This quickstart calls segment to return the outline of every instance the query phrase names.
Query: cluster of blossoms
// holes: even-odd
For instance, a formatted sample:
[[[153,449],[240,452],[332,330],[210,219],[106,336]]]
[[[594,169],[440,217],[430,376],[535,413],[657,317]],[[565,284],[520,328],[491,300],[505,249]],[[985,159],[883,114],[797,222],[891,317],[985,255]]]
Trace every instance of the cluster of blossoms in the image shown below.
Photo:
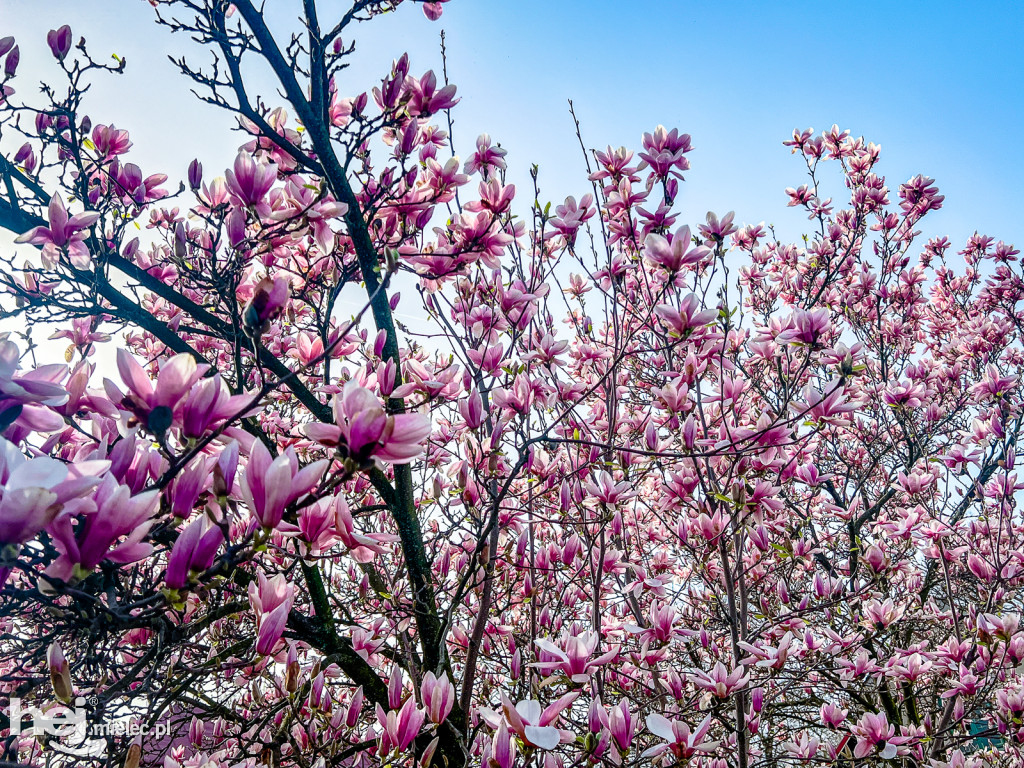
[[[957,255],[945,238],[921,242],[922,219],[944,203],[933,180],[920,175],[899,186],[892,204],[877,146],[838,129],[795,132],[786,145],[804,160],[811,181],[786,192],[817,232],[795,245],[729,214],[694,217],[676,204],[692,137],[658,126],[639,146],[592,152],[593,171],[576,195],[517,217],[505,150],[485,134],[464,161],[452,156],[445,115],[457,105],[456,88],[400,56],[374,87],[348,96],[346,26],[399,5],[375,0],[329,22],[305,4],[308,35],[281,46],[251,1],[206,4],[153,0],[166,24],[216,48],[228,65],[215,77],[185,69],[239,117],[248,137],[220,177],[193,162],[177,195],[129,160],[130,133],[84,114],[84,87],[103,66],[62,26],[45,39],[67,82],[31,107],[14,90],[21,48],[0,38],[0,190],[0,226],[19,234],[21,264],[6,256],[0,283],[7,332],[0,344],[0,690],[41,708],[89,695],[97,716],[119,710],[127,693],[146,701],[146,719],[171,723],[164,737],[109,737],[87,755],[4,722],[0,761],[28,764],[186,768],[441,766],[880,766],[966,768],[1020,765],[1024,755],[1024,526],[1015,461],[1024,416],[1023,271],[1013,245],[976,234]],[[274,110],[247,100],[242,74],[257,56],[270,66],[288,103]],[[38,365],[34,332],[48,324],[68,345],[63,363]],[[366,296],[353,316],[340,297],[361,284]],[[826,167],[840,180],[830,197],[820,185]],[[442,2],[421,5],[436,20]]]

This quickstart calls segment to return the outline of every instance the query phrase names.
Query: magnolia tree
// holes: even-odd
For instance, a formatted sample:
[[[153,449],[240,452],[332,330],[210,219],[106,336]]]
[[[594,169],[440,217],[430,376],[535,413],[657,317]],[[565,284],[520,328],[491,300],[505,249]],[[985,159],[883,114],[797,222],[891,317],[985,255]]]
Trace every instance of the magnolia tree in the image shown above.
[[[375,84],[350,81],[354,27],[398,6],[401,0],[301,4],[301,30],[275,30],[252,0],[152,0],[159,23],[209,48],[214,66],[177,62],[203,99],[235,114],[248,136],[226,170],[139,168],[128,132],[85,110],[88,83],[110,72],[65,25],[45,36],[64,78],[37,91],[18,79],[19,41],[0,39],[0,224],[31,247],[2,253],[6,337],[0,343],[0,679],[2,765],[199,767],[461,766],[564,768],[580,766],[1019,766],[1024,758],[1024,628],[1020,627],[1024,546],[1014,449],[1021,429],[1024,277],[1014,247],[977,234],[959,250],[944,238],[921,241],[921,219],[944,202],[932,179],[920,175],[890,190],[875,145],[840,130],[795,132],[787,142],[809,176],[787,195],[811,222],[801,243],[781,242],[770,228],[677,207],[691,136],[658,127],[631,149],[583,150],[590,176],[559,206],[506,184],[505,152],[486,135],[460,150],[449,139],[456,88],[400,56]],[[274,92],[256,95],[246,77],[257,62],[275,74]],[[396,308],[423,321],[410,329],[396,321]],[[363,294],[354,317],[341,296]],[[441,3],[415,6],[436,20]],[[843,192],[827,200],[818,179]]]

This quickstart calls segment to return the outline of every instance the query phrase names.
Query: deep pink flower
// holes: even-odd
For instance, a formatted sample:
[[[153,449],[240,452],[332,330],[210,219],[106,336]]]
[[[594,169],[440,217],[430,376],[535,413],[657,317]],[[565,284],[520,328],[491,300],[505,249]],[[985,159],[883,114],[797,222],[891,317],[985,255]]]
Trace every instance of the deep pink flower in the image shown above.
[[[654,233],[648,235],[645,241],[644,255],[651,262],[661,266],[670,272],[675,272],[686,266],[700,263],[710,255],[710,250],[703,246],[694,247],[689,226],[683,226],[676,231],[670,241],[661,235]]]
[[[110,158],[127,153],[132,146],[128,131],[124,129],[117,129],[113,124],[109,125],[95,125],[92,134],[92,140],[98,153],[105,159]]]
[[[17,345],[8,340],[1,340],[0,345],[0,434],[16,421],[25,420],[31,428],[42,431],[61,428],[64,421],[43,406],[59,406],[67,402],[69,396],[67,390],[57,382],[67,374],[67,365],[46,365],[24,374],[19,374],[19,351]]]
[[[70,465],[47,457],[26,458],[15,445],[0,437],[0,587],[6,579],[23,545],[52,523],[65,504],[88,494],[100,481],[99,477],[111,466],[109,461],[85,461]]]
[[[47,42],[54,57],[62,62],[70,51],[72,42],[72,32],[70,26],[64,25],[56,30],[50,30],[47,35]]]
[[[480,171],[486,179],[492,169],[506,169],[506,164],[504,158],[508,151],[504,149],[492,146],[491,137],[487,134],[481,134],[477,139],[476,145],[477,149],[467,160],[464,167],[464,173],[471,174]]]
[[[731,671],[719,660],[708,674],[698,670],[688,676],[690,680],[702,689],[710,691],[716,697],[725,698],[731,695],[736,691],[745,687],[750,680],[742,665]]]
[[[555,212],[556,216],[547,222],[552,229],[545,234],[545,238],[549,239],[558,236],[563,236],[570,245],[574,244],[579,230],[587,220],[593,217],[595,212],[593,195],[588,193],[582,197],[578,204],[574,196],[567,197],[564,204],[556,206]]]
[[[232,395],[219,373],[202,380],[192,388],[184,402],[182,409],[182,435],[188,438],[198,438],[208,431],[214,430],[226,419],[243,417],[259,410],[260,406],[255,406],[250,412],[245,409],[253,402],[253,396],[245,394]]]
[[[500,714],[486,708],[480,708],[480,715],[492,728],[499,729],[504,724],[526,744],[544,750],[554,750],[560,743],[573,741],[575,737],[571,732],[560,730],[557,726],[560,713],[578,697],[579,692],[572,692],[564,695],[544,709],[537,700],[524,700],[514,704],[502,691],[501,696],[502,705]]]
[[[656,314],[662,319],[664,325],[668,328],[671,335],[679,337],[684,337],[692,330],[709,324],[719,315],[716,309],[699,310],[699,300],[695,294],[690,293],[682,300],[678,310],[668,305],[658,305],[655,309]]]
[[[104,383],[107,395],[113,403],[135,415],[149,431],[159,435],[171,427],[180,411],[180,404],[207,369],[206,365],[199,366],[191,355],[182,353],[162,362],[155,384],[146,372],[126,349],[118,348],[117,353],[117,366],[123,382],[129,389],[125,396],[111,380],[105,378]]]
[[[279,525],[286,507],[306,495],[320,479],[330,462],[326,460],[320,460],[300,469],[297,457],[292,447],[287,448],[283,454],[273,457],[263,443],[257,440],[253,445],[241,483],[241,492],[252,515],[259,521],[263,528],[272,529]]]
[[[265,207],[265,197],[277,179],[277,167],[274,163],[257,162],[250,153],[240,152],[237,156],[232,170],[226,172],[227,188],[234,201],[242,207],[256,207],[260,209]],[[268,207],[265,212],[270,212]]]
[[[383,729],[380,738],[379,754],[388,755],[394,751],[405,752],[418,734],[426,716],[424,711],[417,706],[413,698],[409,697],[400,709],[393,709],[385,714],[380,705],[376,706],[376,715],[379,723]]]
[[[254,336],[260,336],[268,331],[271,323],[283,310],[288,301],[290,294],[290,283],[287,277],[280,276],[273,279],[265,277],[255,287],[252,298],[246,304],[242,314],[242,322],[247,332]]]
[[[84,578],[104,560],[116,563],[131,563],[146,557],[152,550],[152,545],[143,541],[153,523],[152,517],[157,507],[159,491],[147,491],[133,496],[127,486],[121,485],[111,476],[107,474],[91,497],[95,504],[95,511],[88,510],[79,515],[65,513],[58,516],[50,526],[55,545],[61,554],[44,572],[46,576],[72,583]]]
[[[315,423],[306,425],[303,430],[308,437],[328,447],[336,447],[344,457],[352,460],[357,467],[366,467],[372,461],[407,464],[423,453],[425,442],[431,431],[430,421],[425,415],[414,413],[390,415],[385,411],[377,397],[369,390],[350,380],[340,395],[335,395],[333,406],[335,417],[335,425]]]
[[[206,515],[199,515],[179,535],[172,548],[168,561],[165,583],[169,589],[181,589],[188,585],[190,574],[199,573],[211,567],[224,538],[223,533],[219,526],[211,524]]]
[[[716,214],[712,212],[708,212],[706,218],[706,224],[701,224],[699,227],[700,234],[704,237],[705,245],[711,247],[723,242],[725,238],[737,231],[738,227],[733,223],[735,212],[729,212],[720,221]]]
[[[438,679],[431,670],[424,675],[421,685],[421,696],[424,707],[429,718],[432,723],[439,724],[443,722],[451,711],[454,705],[456,694],[454,686],[445,674]]]

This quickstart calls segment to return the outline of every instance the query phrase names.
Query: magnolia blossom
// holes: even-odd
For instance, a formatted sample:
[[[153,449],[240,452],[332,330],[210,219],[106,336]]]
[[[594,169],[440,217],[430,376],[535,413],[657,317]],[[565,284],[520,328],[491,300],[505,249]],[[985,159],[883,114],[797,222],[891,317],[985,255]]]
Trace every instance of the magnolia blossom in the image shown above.
[[[718,313],[715,309],[699,310],[699,302],[695,294],[691,293],[684,298],[677,309],[668,305],[659,305],[655,307],[655,311],[669,331],[671,335],[683,337],[694,329],[707,325],[717,317]]]
[[[165,583],[169,589],[183,589],[188,583],[190,574],[204,571],[211,566],[224,539],[224,535],[220,527],[211,524],[207,517],[203,515],[196,518],[180,533],[172,548],[168,561]]]
[[[677,230],[670,240],[663,236],[655,233],[648,235],[645,244],[644,256],[652,263],[663,267],[670,272],[677,272],[685,266],[699,264],[709,256],[710,252],[705,246],[694,247],[689,226],[683,226]]]
[[[268,580],[262,571],[257,571],[257,582],[249,581],[248,592],[250,603],[257,616],[257,630],[256,653],[263,655],[269,655],[274,652],[283,634],[294,599],[295,593],[294,585],[290,584],[284,574],[278,574]]]
[[[875,753],[884,760],[890,760],[900,755],[910,755],[910,748],[905,745],[914,740],[910,737],[896,735],[895,727],[889,724],[885,713],[872,713],[868,712],[850,729],[858,738],[854,751],[854,756],[859,759]]]
[[[404,752],[409,746],[418,734],[426,716],[425,712],[417,706],[415,700],[410,697],[400,709],[393,709],[385,713],[378,703],[376,710],[376,715],[379,723],[383,729],[380,738],[380,754],[387,755],[393,751]]]
[[[237,204],[243,207],[254,206],[269,214],[269,209],[263,209],[264,200],[267,194],[277,179],[277,166],[272,163],[257,162],[250,153],[241,152],[237,155],[232,169],[226,172],[227,188],[233,199]]]
[[[23,545],[52,523],[67,503],[81,498],[101,482],[99,477],[111,466],[109,461],[89,461],[71,465],[46,457],[27,459],[10,441],[0,438],[0,587],[10,574],[10,566],[17,557]],[[90,502],[84,502],[78,506],[85,508]]]
[[[647,749],[641,757],[655,757],[670,751],[680,762],[688,760],[697,753],[711,753],[720,745],[720,741],[705,740],[712,723],[712,718],[709,713],[692,733],[689,724],[680,720],[670,720],[662,715],[654,713],[647,716],[646,721],[648,730],[666,742]]]
[[[527,745],[545,750],[552,750],[564,741],[572,741],[574,737],[570,732],[557,729],[557,723],[561,712],[573,702],[579,694],[574,692],[563,696],[545,708],[536,700],[523,700],[515,704],[502,693],[501,698],[502,706],[500,715],[487,708],[480,708],[480,715],[492,728],[499,729],[503,723]]]
[[[324,445],[337,448],[341,455],[353,461],[357,467],[363,467],[374,461],[401,464],[410,463],[424,451],[424,443],[431,431],[430,419],[421,414],[411,413],[391,415],[386,412],[373,392],[350,380],[346,385],[342,393],[334,398],[335,425],[312,423],[303,427],[307,436]]]
[[[265,334],[270,328],[271,322],[282,312],[290,293],[290,284],[287,277],[280,276],[273,279],[265,277],[255,286],[251,299],[247,302],[242,312],[242,321],[246,331],[255,337]]]
[[[104,560],[116,563],[131,563],[146,557],[154,547],[144,539],[153,524],[152,516],[159,500],[158,491],[147,491],[133,496],[129,487],[119,484],[112,476],[106,475],[91,497],[96,509],[84,509],[80,517],[68,512],[57,516],[50,528],[55,545],[61,554],[43,573],[50,580],[57,579],[72,582],[85,577]]]
[[[0,336],[0,435],[15,422],[22,423],[26,428],[41,431],[52,431],[63,427],[63,421],[48,408],[66,403],[69,397],[68,391],[58,383],[67,373],[67,366],[58,364],[41,366],[24,373],[19,373],[19,350],[16,344]]]
[[[597,668],[615,659],[618,654],[617,646],[596,657],[593,656],[601,637],[595,632],[587,631],[580,634],[565,633],[557,645],[546,639],[537,639],[535,643],[541,651],[540,658],[533,666],[546,673],[561,671],[575,683],[587,683]]]
[[[443,675],[438,679],[433,672],[429,671],[424,675],[421,685],[421,693],[422,701],[431,722],[437,724],[443,723],[453,708],[456,696],[455,689],[448,677]]]
[[[699,687],[711,692],[715,697],[724,698],[745,687],[750,680],[742,665],[731,671],[720,661],[714,665],[710,673],[706,673],[698,670],[688,675],[689,679]]]
[[[91,210],[70,217],[60,194],[54,194],[50,200],[48,208],[48,225],[35,227],[17,238],[15,242],[42,246],[42,254],[44,263],[48,269],[54,269],[62,253],[66,253],[74,267],[78,269],[88,269],[91,264],[91,256],[88,248],[84,242],[88,235],[87,229],[98,220],[100,213]]]
[[[276,528],[281,522],[285,510],[288,506],[307,494],[320,479],[330,462],[326,460],[320,460],[300,469],[295,450],[290,447],[275,458],[261,442],[256,441],[253,445],[248,463],[241,481],[241,493],[253,515],[266,530]]]
[[[103,381],[109,399],[136,416],[152,433],[163,433],[173,424],[184,399],[207,369],[206,365],[200,366],[191,355],[182,353],[167,360],[161,365],[155,383],[126,349],[117,349],[117,366],[122,379],[129,391],[124,395],[109,378]]]

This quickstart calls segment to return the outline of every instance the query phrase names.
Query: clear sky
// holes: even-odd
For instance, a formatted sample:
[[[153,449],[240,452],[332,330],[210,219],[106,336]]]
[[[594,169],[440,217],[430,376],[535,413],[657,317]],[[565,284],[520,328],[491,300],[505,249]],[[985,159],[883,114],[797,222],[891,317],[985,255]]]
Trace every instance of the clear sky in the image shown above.
[[[803,183],[802,165],[782,144],[794,128],[824,129],[834,123],[883,146],[881,167],[891,189],[917,172],[936,177],[947,206],[931,216],[927,234],[947,234],[958,248],[975,229],[1024,246],[1019,180],[1024,176],[1024,156],[1017,144],[1024,119],[1024,3],[898,2],[873,3],[709,2],[634,0],[452,0],[439,23],[427,22],[419,8],[409,4],[360,31],[358,60],[340,89],[350,95],[371,87],[398,53],[409,51],[415,72],[440,67],[438,33],[447,30],[450,76],[464,99],[455,112],[455,139],[464,157],[484,130],[508,148],[513,181],[524,187],[530,162],[541,165],[542,198],[555,200],[589,191],[565,100],[574,99],[588,147],[638,146],[640,135],[662,123],[693,135],[692,169],[683,188],[683,221],[698,222],[707,210],[736,210],[738,221],[774,223],[793,238],[803,229],[803,215],[786,206],[785,187]],[[228,133],[231,118],[197,102],[165,56],[189,49],[195,62],[204,54],[150,22],[154,12],[144,0],[0,0],[0,35],[15,34],[21,44],[24,71],[18,89],[26,94],[49,67],[45,31],[66,21],[99,57],[115,52],[128,58],[128,74],[98,82],[91,103],[93,120],[130,128],[144,172],[164,171],[180,179],[190,158],[200,156],[212,176],[228,166],[241,137]],[[273,23],[295,18],[293,0],[267,0]],[[339,0],[329,0],[322,8],[343,7]]]

